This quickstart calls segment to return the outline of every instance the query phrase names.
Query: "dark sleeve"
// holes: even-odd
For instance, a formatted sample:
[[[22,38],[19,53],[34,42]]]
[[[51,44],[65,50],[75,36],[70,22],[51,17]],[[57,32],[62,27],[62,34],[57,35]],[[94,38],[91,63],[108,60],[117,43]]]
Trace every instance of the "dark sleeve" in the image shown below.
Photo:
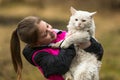
[[[90,52],[96,54],[97,57],[99,58],[97,59],[101,61],[103,56],[103,52],[104,52],[102,45],[93,38],[90,39],[91,43],[91,44],[88,48],[84,49],[85,51]]]
[[[74,57],[76,53],[75,52],[74,46],[73,45],[68,48],[66,49],[61,49],[59,55],[55,56],[56,55],[52,55],[49,53],[45,52],[41,52],[37,54],[34,58],[35,62],[40,66],[42,66],[40,67],[44,70],[43,71],[45,77],[49,77],[51,75],[56,74],[60,74],[60,75],[64,74],[68,71],[73,58]]]

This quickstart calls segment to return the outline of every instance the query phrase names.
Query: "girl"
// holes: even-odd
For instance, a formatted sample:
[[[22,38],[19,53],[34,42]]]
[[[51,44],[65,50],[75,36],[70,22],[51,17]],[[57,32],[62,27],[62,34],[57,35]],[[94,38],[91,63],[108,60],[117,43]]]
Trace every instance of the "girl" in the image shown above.
[[[75,52],[74,46],[72,44],[69,48],[65,49],[61,49],[61,48],[54,49],[49,46],[51,43],[55,43],[59,41],[64,39],[66,34],[66,31],[56,30],[58,29],[53,29],[51,25],[42,20],[41,21],[38,17],[30,16],[29,16],[20,21],[16,29],[13,31],[11,39],[11,54],[14,68],[17,74],[17,80],[21,80],[21,75],[23,66],[22,63],[20,52],[20,40],[26,43],[27,44],[23,50],[23,54],[27,61],[38,68],[43,74],[46,79],[49,80],[63,80],[65,79],[61,76],[64,74],[69,70],[69,65],[70,67],[71,62],[74,57],[76,53]],[[86,51],[93,52],[97,53],[99,59],[101,60],[103,54],[103,50],[102,46],[98,43],[92,38],[89,42],[86,42],[86,45],[82,44],[81,45],[80,47],[84,49]]]

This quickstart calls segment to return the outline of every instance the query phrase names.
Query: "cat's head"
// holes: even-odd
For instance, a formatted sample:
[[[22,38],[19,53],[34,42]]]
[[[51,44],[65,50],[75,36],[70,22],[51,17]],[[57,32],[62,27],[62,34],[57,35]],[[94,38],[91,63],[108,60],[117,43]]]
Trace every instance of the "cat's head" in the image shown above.
[[[93,23],[94,25],[93,20],[93,16],[97,13],[95,12],[91,12],[85,11],[77,10],[74,8],[72,6],[70,10],[72,14],[70,18],[69,25],[75,27],[76,27],[76,29],[90,28],[92,25]]]

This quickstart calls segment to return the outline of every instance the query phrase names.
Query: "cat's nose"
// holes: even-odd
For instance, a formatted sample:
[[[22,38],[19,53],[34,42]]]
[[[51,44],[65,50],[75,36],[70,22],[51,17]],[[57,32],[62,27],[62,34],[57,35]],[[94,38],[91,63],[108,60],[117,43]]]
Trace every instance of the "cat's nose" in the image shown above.
[[[81,23],[79,23],[78,26],[81,26]]]

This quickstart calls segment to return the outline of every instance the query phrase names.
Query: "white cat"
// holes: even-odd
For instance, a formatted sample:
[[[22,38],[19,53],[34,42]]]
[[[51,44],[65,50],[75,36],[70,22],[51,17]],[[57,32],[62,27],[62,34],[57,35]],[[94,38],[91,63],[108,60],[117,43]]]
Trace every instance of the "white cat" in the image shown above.
[[[70,12],[71,10],[72,16],[71,15],[70,19],[69,23],[67,27],[68,29],[68,33],[66,37],[62,43],[60,47],[62,48],[66,48],[70,46],[72,44],[76,45],[75,46],[76,51],[76,55],[73,60],[71,64],[70,69],[64,76],[65,80],[99,80],[99,68],[101,64],[101,62],[97,60],[97,56],[96,58],[95,54],[90,53],[85,51],[78,46],[81,43],[83,43],[90,40],[90,37],[96,37],[94,36],[95,34],[95,27],[94,23],[93,16],[96,12],[92,12],[92,13],[85,11],[80,11],[80,10],[78,11],[72,7],[71,6]],[[53,47],[57,47],[59,46],[61,42],[59,42],[55,44],[52,44]]]
[[[75,43],[85,42],[89,40],[91,38],[89,37],[94,37],[95,39],[95,26],[94,22],[93,17],[96,12],[92,12],[92,13],[86,11],[82,11],[78,10],[80,11],[75,10],[72,6],[71,9],[72,17],[71,15],[70,19],[69,23],[67,27],[68,29],[68,33],[64,42],[65,43],[62,43],[61,47],[64,48],[66,48],[72,44]]]

